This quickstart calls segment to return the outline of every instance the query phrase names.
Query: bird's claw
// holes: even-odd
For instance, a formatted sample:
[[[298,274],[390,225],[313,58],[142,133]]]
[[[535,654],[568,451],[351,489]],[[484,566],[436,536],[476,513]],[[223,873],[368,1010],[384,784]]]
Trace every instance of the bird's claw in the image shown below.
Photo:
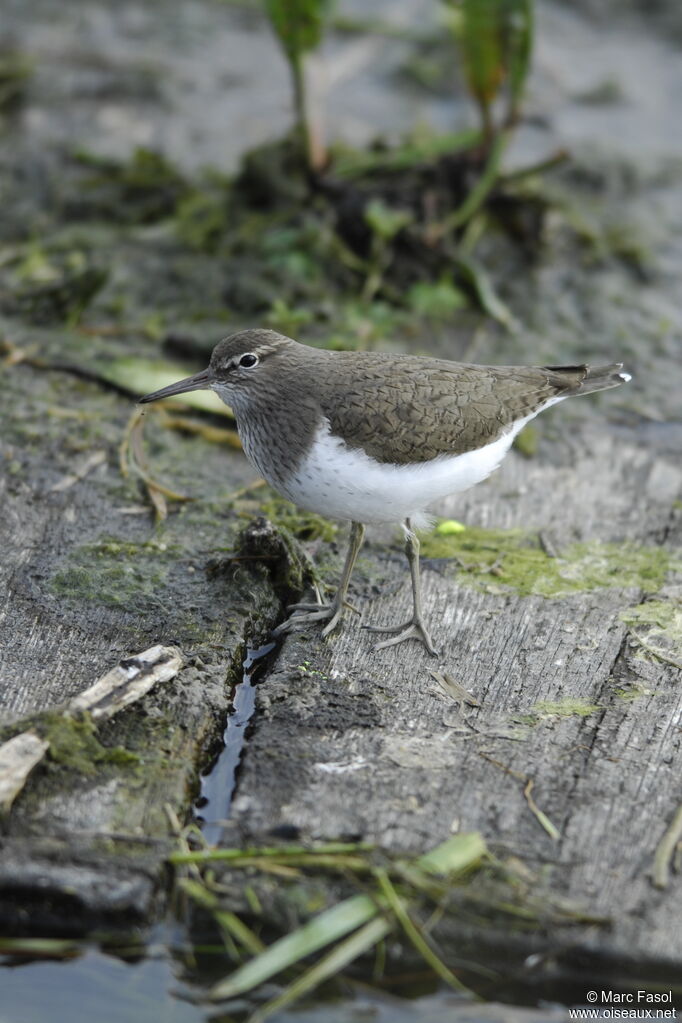
[[[322,621],[329,621],[322,631],[322,636],[326,637],[336,628],[343,614],[345,603],[338,604],[334,602],[330,604],[301,604],[291,605],[288,609],[295,612],[273,630],[272,635],[277,638],[292,630]]]
[[[438,652],[435,647],[428,631],[421,618],[412,618],[406,622],[396,626],[379,626],[363,625],[362,627],[370,632],[391,634],[393,637],[375,645],[374,650],[376,651],[397,645],[407,640],[414,639],[422,643],[430,655],[438,656]]]

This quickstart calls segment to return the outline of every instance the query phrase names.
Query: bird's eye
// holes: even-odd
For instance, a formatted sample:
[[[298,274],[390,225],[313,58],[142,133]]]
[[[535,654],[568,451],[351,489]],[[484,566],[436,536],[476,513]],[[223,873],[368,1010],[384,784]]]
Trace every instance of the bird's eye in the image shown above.
[[[255,366],[259,362],[258,356],[252,353],[245,353],[239,360],[239,366],[246,368],[251,368]]]

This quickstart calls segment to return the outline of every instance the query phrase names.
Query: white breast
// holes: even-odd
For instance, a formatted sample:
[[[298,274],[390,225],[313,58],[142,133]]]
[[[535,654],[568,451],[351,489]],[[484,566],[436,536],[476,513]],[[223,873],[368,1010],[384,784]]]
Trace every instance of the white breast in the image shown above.
[[[432,503],[449,495],[466,490],[487,477],[498,467],[516,435],[537,412],[518,421],[498,439],[476,450],[457,455],[444,455],[416,465],[401,465],[376,462],[360,449],[352,449],[341,439],[331,435],[328,421],[318,430],[314,443],[293,477],[289,478],[284,486],[279,480],[276,488],[295,504],[330,518],[353,520],[365,523],[376,523],[411,520],[417,528],[426,520],[425,511]],[[554,397],[543,408],[564,399]]]

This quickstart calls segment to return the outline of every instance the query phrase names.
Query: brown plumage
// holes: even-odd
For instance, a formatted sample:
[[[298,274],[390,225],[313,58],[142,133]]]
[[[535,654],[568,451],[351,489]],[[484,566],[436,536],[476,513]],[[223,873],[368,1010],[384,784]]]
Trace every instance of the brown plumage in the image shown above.
[[[248,329],[222,341],[213,352],[210,369],[233,390],[228,399],[239,419],[248,418],[252,430],[276,424],[276,443],[290,464],[294,454],[301,455],[311,442],[321,414],[329,420],[332,433],[381,462],[400,464],[426,461],[443,454],[458,454],[484,446],[508,430],[513,423],[541,409],[552,400],[620,385],[626,377],[618,375],[622,364],[594,367],[500,367],[471,365],[430,358],[386,353],[328,351],[307,347],[272,331]],[[240,381],[232,368],[241,355],[256,352],[261,362],[257,371]]]
[[[320,396],[321,407],[330,420],[332,431],[378,460],[399,464],[428,460],[442,454],[458,454],[484,446],[506,432],[514,422],[536,412],[552,399],[618,385],[623,380],[616,377],[619,365],[591,369],[587,366],[534,368],[476,366],[425,358],[349,353],[352,358],[336,360],[335,364],[344,369],[344,395],[342,403],[333,399],[333,382]]]

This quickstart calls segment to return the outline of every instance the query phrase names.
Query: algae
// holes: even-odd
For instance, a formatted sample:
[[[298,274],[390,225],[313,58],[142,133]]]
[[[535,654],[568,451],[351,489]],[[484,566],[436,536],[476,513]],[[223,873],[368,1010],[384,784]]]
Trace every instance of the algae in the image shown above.
[[[338,531],[338,525],[320,515],[297,507],[273,493],[272,498],[260,504],[262,512],[277,528],[283,528],[299,540],[308,541],[319,539],[329,542],[333,541]]]
[[[48,756],[53,764],[69,768],[85,776],[93,776],[97,771],[97,765],[106,764],[123,766],[138,764],[140,759],[136,754],[121,746],[107,747],[102,744],[97,737],[97,729],[89,714],[84,714],[77,717],[56,713],[46,713],[42,717],[38,726],[40,733],[50,744]]]
[[[77,190],[67,198],[67,213],[83,218],[96,217],[129,224],[150,223],[174,214],[179,203],[189,192],[189,186],[182,174],[169,160],[156,151],[139,146],[127,162],[100,156],[83,149],[77,150],[73,155],[74,162],[82,169]]]
[[[601,706],[579,698],[568,697],[562,700],[554,701],[538,701],[530,709],[528,713],[522,716],[523,723],[535,725],[541,721],[552,718],[587,717],[602,710]]]
[[[619,544],[594,541],[571,544],[562,551],[560,557],[550,557],[543,548],[537,536],[519,529],[503,530],[490,530],[479,527],[469,527],[463,532],[447,535],[433,533],[420,537],[423,557],[438,559],[453,559],[459,567],[461,580],[492,592],[514,591],[523,596],[536,595],[552,598],[603,588],[636,586],[650,594],[660,589],[672,564],[671,554],[664,549],[627,543]]]
[[[619,617],[627,625],[634,637],[645,651],[663,660],[668,660],[677,667],[682,654],[682,601],[673,599],[647,600],[636,606],[626,609],[620,613]]]
[[[88,543],[75,548],[69,553],[65,566],[55,572],[48,583],[49,589],[61,598],[115,607],[124,606],[130,610],[139,610],[157,605],[162,599],[164,585],[167,579],[169,564],[175,553],[169,546],[153,542],[134,543],[126,540],[105,537],[96,543]]]

